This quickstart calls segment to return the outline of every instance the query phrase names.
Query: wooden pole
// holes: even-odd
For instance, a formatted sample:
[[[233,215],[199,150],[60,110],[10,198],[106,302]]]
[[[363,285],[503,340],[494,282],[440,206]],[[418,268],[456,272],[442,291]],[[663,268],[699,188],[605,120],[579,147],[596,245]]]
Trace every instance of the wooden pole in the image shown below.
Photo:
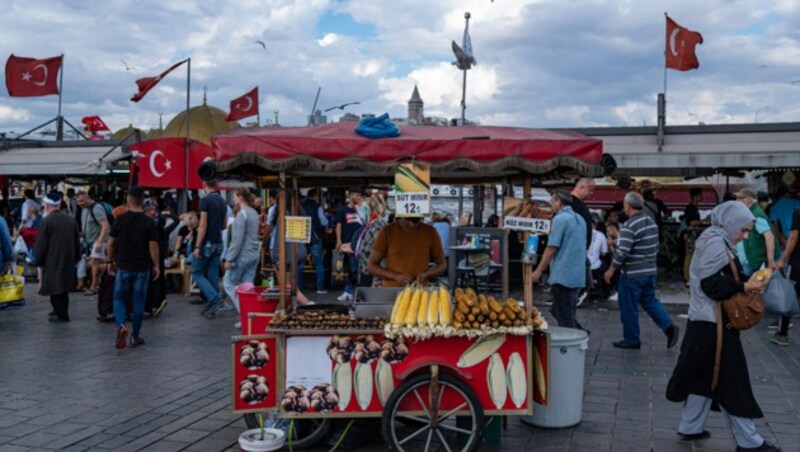
[[[533,296],[532,292],[533,288],[532,273],[532,266],[529,264],[522,264],[523,278],[523,296],[526,312],[530,313],[533,306]],[[531,180],[530,176],[525,176],[523,186],[523,199],[527,200],[530,199],[531,193]],[[526,231],[523,235],[523,247],[526,246],[529,235]]]
[[[277,204],[278,226],[277,241],[278,239],[278,266],[279,302],[279,309],[286,310],[286,261],[285,230],[286,196],[286,187],[285,172],[281,171],[279,175],[279,187]]]

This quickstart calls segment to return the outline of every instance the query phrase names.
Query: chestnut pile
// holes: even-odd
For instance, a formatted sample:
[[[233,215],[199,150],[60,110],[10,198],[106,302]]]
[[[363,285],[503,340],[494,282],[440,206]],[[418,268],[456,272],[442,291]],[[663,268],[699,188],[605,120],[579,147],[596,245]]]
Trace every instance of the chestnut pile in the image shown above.
[[[309,391],[304,386],[300,385],[290,386],[285,392],[281,401],[281,405],[284,410],[292,412],[301,413],[311,410],[318,413],[330,412],[339,404],[339,397],[335,388],[329,384],[319,384]]]
[[[297,329],[320,330],[328,330],[369,329],[382,330],[387,320],[383,317],[373,318],[362,318],[344,314],[319,312],[311,311],[303,313],[292,312],[285,316],[273,319],[269,326],[272,329],[281,329],[288,330]]]
[[[240,348],[240,363],[249,370],[255,370],[263,368],[269,361],[269,350],[266,343],[256,340],[251,340]]]
[[[239,396],[241,400],[251,405],[263,402],[269,393],[269,385],[265,377],[252,374],[242,380],[239,385]]]

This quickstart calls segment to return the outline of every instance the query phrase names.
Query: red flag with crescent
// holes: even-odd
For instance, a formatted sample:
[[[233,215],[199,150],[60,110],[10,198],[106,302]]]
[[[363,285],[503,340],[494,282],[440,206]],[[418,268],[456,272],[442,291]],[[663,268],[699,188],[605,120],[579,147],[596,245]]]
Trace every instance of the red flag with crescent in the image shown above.
[[[696,45],[703,43],[703,36],[698,32],[692,31],[679,25],[669,17],[666,17],[666,40],[665,61],[666,67],[680,71],[686,71],[699,68],[700,64],[696,55],[695,50]]]
[[[258,88],[257,86],[247,93],[235,99],[230,102],[230,111],[225,121],[236,121],[248,117],[256,115],[259,113],[259,101]]]
[[[189,60],[188,59],[176,63],[156,77],[146,77],[136,80],[136,83],[139,90],[131,99],[131,101],[136,102],[140,101],[143,97],[165,77],[172,71]]]
[[[93,132],[100,131],[108,131],[110,130],[103,120],[98,116],[86,116],[88,117],[83,117],[81,121],[84,125],[84,130]]]
[[[143,141],[130,146],[130,150],[136,152],[135,166],[132,170],[138,178],[138,186],[153,188],[184,188],[185,174],[185,149],[186,138],[162,138]],[[199,165],[213,156],[210,146],[196,141],[190,141],[189,152],[189,189],[198,189],[202,187],[202,181],[197,172]]]
[[[62,56],[40,59],[19,57],[12,54],[8,59],[5,67],[6,85],[9,96],[20,97],[33,97],[59,94],[58,74],[62,64]]]

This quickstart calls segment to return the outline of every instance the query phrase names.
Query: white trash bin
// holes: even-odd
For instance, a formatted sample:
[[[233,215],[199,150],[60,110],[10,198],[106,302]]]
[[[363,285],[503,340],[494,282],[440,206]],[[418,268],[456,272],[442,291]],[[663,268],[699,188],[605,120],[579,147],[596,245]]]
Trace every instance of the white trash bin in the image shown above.
[[[573,426],[581,422],[582,414],[582,402],[584,391],[584,380],[585,358],[589,338],[587,332],[576,329],[550,326],[547,331],[550,336],[550,346],[547,369],[548,375],[547,381],[549,386],[547,390],[548,407],[534,402],[534,415],[522,418],[523,422],[534,426],[548,428],[561,428]]]

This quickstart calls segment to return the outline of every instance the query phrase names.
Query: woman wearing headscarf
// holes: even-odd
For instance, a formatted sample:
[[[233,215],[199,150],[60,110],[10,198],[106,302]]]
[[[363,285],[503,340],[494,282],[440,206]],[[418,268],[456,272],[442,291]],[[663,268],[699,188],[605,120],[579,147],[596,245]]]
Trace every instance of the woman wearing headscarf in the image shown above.
[[[736,244],[745,238],[754,225],[754,216],[744,204],[731,201],[717,206],[711,213],[712,226],[706,229],[697,240],[690,268],[690,299],[688,315],[689,319],[679,358],[668,385],[666,394],[668,401],[683,402],[682,418],[677,433],[685,440],[705,439],[711,435],[704,428],[710,410],[723,410],[733,430],[738,451],[776,451],[780,449],[764,440],[756,431],[754,419],[764,417],[752,392],[746,359],[738,331],[731,328],[723,328],[722,352],[718,384],[712,389],[715,360],[717,325],[717,304],[740,292],[760,292],[765,284],[755,280],[737,281],[734,277],[730,262],[737,266],[738,273],[742,275],[742,267],[736,256]],[[726,312],[720,308],[723,324],[727,323]]]

